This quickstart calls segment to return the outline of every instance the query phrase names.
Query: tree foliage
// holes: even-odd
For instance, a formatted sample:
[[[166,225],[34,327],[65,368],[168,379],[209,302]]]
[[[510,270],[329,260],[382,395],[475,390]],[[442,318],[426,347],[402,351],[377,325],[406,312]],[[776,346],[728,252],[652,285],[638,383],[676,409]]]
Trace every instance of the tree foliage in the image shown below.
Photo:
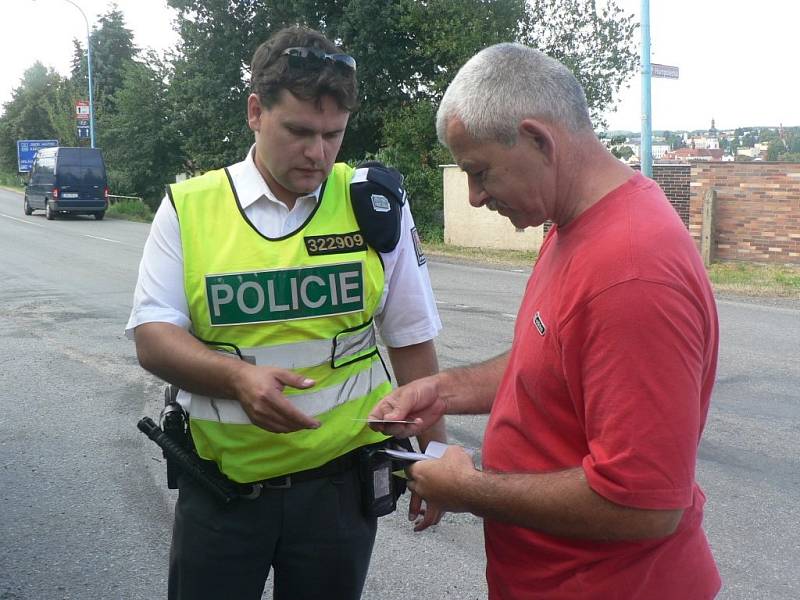
[[[637,62],[633,39],[636,24],[609,0],[600,9],[594,0],[269,0],[167,0],[177,11],[175,26],[181,37],[175,53],[162,60],[152,54],[141,55],[118,7],[113,4],[93,28],[91,34],[97,142],[104,150],[115,193],[142,195],[153,200],[177,170],[204,171],[240,160],[254,138],[246,123],[246,100],[249,88],[249,62],[257,46],[283,26],[301,24],[321,31],[357,59],[362,109],[352,116],[339,159],[355,162],[377,156],[403,170],[420,230],[432,236],[441,224],[442,192],[439,165],[451,159],[436,141],[434,119],[439,100],[457,70],[474,52],[494,43],[517,40],[537,48],[568,65],[583,85],[595,123],[601,125],[599,114],[611,106],[621,86],[634,71]],[[16,166],[15,139],[56,137],[64,144],[75,144],[74,102],[87,96],[86,49],[75,39],[71,74],[67,80],[41,65],[32,66],[0,119],[0,164],[9,171]]]
[[[16,141],[20,139],[56,139],[57,132],[50,118],[50,111],[60,88],[64,85],[64,81],[52,68],[48,68],[37,61],[24,72],[20,86],[13,91],[11,100],[4,104],[4,113],[0,123],[0,164],[5,172],[17,172],[17,158]]]
[[[123,70],[120,87],[112,97],[117,111],[104,118],[104,138],[110,141],[104,148],[106,160],[109,166],[109,182],[114,190],[129,190],[142,196],[153,209],[163,195],[165,183],[175,180],[174,176],[182,167],[183,163],[178,134],[171,118],[172,114],[167,85],[169,69],[156,55],[149,53],[146,63],[130,62]]]
[[[520,32],[520,41],[541,51],[568,66],[584,88],[592,117],[597,128],[606,125],[601,115],[613,102],[623,84],[627,81],[639,63],[637,51],[632,39],[638,26],[631,15],[626,15],[614,0],[610,0],[599,9],[595,0],[536,0],[527,4]]]

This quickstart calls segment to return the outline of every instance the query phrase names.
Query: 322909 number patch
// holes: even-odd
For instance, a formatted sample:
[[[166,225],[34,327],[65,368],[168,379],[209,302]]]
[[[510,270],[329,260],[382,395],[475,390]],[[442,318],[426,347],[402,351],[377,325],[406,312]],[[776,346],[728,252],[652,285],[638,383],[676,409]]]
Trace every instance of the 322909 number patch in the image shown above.
[[[364,251],[367,249],[366,242],[362,233],[358,231],[355,232],[317,236],[308,236],[303,238],[309,255],[323,255]]]

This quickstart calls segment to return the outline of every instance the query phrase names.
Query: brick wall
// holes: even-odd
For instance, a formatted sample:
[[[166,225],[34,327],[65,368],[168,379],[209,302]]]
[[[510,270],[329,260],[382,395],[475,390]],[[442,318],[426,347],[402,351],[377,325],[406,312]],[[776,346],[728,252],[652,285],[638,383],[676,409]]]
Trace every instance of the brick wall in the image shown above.
[[[686,164],[662,165],[656,164],[653,167],[653,178],[659,185],[674,208],[688,228],[690,223],[690,189],[691,165]]]
[[[800,164],[760,162],[723,162],[693,163],[691,167],[691,188],[689,212],[689,230],[699,247],[702,218],[702,206],[706,191],[713,188],[717,191],[716,228],[714,255],[715,260],[731,260],[783,264],[800,264]]]
[[[657,182],[674,208],[688,229],[690,222],[690,189],[691,165],[686,163],[678,164],[656,164],[652,165],[653,173],[652,179]],[[640,165],[636,164],[631,167],[636,170],[640,170]]]

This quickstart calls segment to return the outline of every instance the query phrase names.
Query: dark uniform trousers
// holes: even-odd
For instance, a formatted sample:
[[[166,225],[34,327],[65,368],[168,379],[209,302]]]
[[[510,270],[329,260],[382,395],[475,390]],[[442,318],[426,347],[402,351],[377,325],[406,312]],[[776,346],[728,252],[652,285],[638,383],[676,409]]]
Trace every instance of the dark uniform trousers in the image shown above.
[[[226,505],[210,495],[187,477],[181,477],[179,497],[176,505],[169,573],[169,600],[257,600],[261,598],[270,569],[274,569],[274,600],[356,600],[360,598],[367,572],[376,533],[377,519],[362,514],[357,468],[353,468],[345,473],[298,483],[283,489],[265,488],[256,500],[241,499]]]

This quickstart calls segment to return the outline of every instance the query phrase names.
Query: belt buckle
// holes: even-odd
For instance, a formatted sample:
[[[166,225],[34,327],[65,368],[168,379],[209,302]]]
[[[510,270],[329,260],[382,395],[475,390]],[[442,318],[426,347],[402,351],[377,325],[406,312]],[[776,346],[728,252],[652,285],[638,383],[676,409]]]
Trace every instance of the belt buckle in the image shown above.
[[[286,475],[269,479],[262,482],[262,487],[270,489],[289,489],[292,485],[292,479],[290,474]],[[284,481],[274,481],[277,480],[282,480]]]

